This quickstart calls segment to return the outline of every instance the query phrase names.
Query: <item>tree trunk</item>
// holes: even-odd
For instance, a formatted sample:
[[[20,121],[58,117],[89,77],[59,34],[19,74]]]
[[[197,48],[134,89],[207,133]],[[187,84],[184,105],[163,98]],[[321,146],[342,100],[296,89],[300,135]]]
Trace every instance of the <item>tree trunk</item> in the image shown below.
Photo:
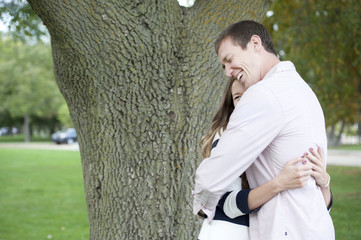
[[[344,130],[346,123],[345,121],[340,121],[342,122],[332,125],[327,133],[328,142],[328,146],[331,147],[339,146],[341,143],[341,138],[344,131]],[[338,124],[340,124],[340,129],[336,134],[336,129]]]
[[[192,213],[192,190],[194,179],[194,172],[200,160],[200,139],[208,125],[217,106],[225,84],[224,78],[213,47],[216,36],[230,23],[243,19],[261,20],[269,5],[270,1],[221,1],[197,0],[192,8],[181,8],[176,0],[153,1],[100,1],[28,0],[32,7],[41,18],[50,32],[57,83],[66,100],[79,140],[90,229],[90,239],[195,239],[201,223]]]
[[[24,127],[23,125],[24,133],[24,140],[27,144],[28,143],[31,141],[31,135],[30,122],[30,118],[28,114],[25,114],[24,119]]]
[[[344,131],[345,125],[346,125],[345,121],[341,121],[341,128],[338,134],[335,142],[335,146],[339,146],[341,143],[341,138]]]
[[[359,121],[357,125],[358,131],[357,129],[358,139],[358,144],[361,144],[361,121]]]

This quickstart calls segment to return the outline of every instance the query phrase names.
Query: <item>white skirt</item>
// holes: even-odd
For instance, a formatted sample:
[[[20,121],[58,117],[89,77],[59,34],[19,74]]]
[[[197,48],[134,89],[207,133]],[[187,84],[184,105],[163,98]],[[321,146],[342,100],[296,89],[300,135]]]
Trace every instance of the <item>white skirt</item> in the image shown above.
[[[246,226],[233,223],[225,221],[217,220],[212,220],[209,224],[206,218],[203,222],[200,233],[199,232],[198,240],[249,240],[249,228]]]

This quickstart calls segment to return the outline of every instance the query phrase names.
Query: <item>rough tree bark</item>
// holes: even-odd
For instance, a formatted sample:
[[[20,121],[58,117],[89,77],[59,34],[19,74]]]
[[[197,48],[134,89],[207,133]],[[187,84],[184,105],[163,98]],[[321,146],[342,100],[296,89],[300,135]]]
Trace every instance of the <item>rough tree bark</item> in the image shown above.
[[[179,7],[177,0],[152,1],[136,0],[123,1],[113,0],[109,1],[99,0],[88,1],[70,0],[27,0],[43,21],[50,33],[57,83],[67,102],[74,125],[78,131],[90,230],[90,239],[195,239],[201,223],[192,213],[192,203],[191,190],[193,186],[194,171],[200,159],[200,138],[209,124],[225,85],[225,81],[213,47],[216,36],[230,23],[243,19],[261,20],[269,5],[270,1],[198,0],[192,8]]]

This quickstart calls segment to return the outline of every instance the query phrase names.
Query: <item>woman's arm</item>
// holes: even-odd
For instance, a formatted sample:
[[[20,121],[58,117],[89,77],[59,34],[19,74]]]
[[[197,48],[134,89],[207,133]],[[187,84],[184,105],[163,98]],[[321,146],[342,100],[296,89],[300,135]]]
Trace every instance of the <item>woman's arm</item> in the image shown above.
[[[312,165],[307,163],[304,157],[300,157],[295,159],[288,161],[283,169],[279,175],[273,179],[258,187],[251,190],[248,197],[248,205],[250,210],[256,209],[261,206],[268,201],[277,194],[282,191],[287,190],[303,187],[307,182],[311,175],[312,171]],[[297,162],[302,162],[302,165],[295,166]]]
[[[330,190],[329,183],[330,178],[325,169],[324,165],[324,160],[321,153],[321,148],[317,152],[312,149],[310,149],[311,154],[306,153],[303,157],[294,159],[287,162],[287,163],[279,175],[266,183],[254,189],[248,190],[241,190],[236,193],[234,192],[228,193],[221,200],[224,212],[231,218],[233,218],[245,214],[250,213],[258,208],[268,201],[278,193],[282,191],[303,187],[311,176],[315,178],[316,182],[320,187],[324,197],[325,203],[329,210],[332,205],[332,194]],[[294,165],[302,160],[302,165],[295,166]],[[309,163],[304,157],[305,155],[310,161]]]
[[[311,175],[312,171],[312,165],[306,161],[305,157],[298,157],[298,158],[288,161],[278,176],[262,185],[256,188],[230,192],[224,195],[220,200],[219,205],[228,217],[233,218],[250,213],[258,208],[268,201],[278,193],[282,191],[297,188],[304,186]],[[294,165],[299,162],[303,163],[300,165]]]

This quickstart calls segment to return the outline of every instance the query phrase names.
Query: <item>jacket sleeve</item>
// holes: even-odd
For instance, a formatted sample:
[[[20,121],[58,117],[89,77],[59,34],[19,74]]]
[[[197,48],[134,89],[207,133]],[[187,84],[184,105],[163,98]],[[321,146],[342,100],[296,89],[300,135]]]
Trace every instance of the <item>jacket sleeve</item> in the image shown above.
[[[250,214],[256,212],[261,208],[259,207],[251,211],[249,208],[248,201],[248,196],[250,192],[253,189],[242,189],[238,191],[236,191],[228,192],[222,196],[218,204],[218,208],[219,206],[227,216],[232,219],[246,214]]]

